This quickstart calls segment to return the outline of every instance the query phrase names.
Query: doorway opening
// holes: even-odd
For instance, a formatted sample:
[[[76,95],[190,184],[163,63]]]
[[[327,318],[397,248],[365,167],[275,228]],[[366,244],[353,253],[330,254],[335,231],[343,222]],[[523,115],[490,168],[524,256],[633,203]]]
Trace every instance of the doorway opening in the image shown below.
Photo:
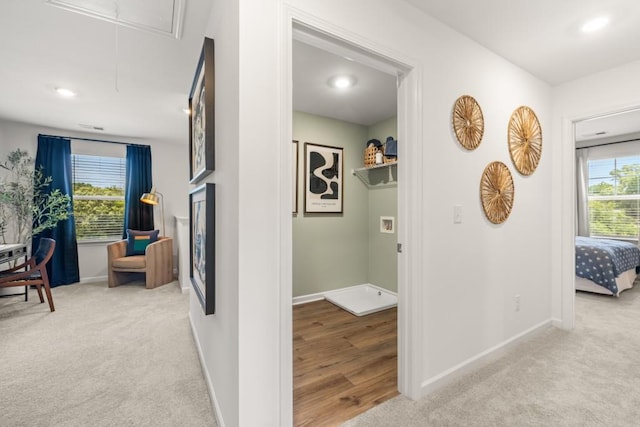
[[[357,294],[359,289],[381,297],[398,293],[398,234],[395,224],[401,222],[398,213],[398,156],[398,70],[372,56],[294,25],[292,48],[293,103],[292,125],[295,192],[292,225],[293,367],[293,404],[294,426],[311,421],[343,422],[398,394],[398,378],[397,311],[395,307],[351,312],[331,303],[331,294]],[[345,78],[351,87],[333,87],[340,78]],[[374,152],[373,162],[367,158],[367,152]]]
[[[639,258],[640,216],[640,126],[640,108],[626,110],[573,121],[573,141],[576,155],[575,172],[576,239],[574,251],[576,258],[576,268],[572,291],[575,322],[583,318],[578,300],[588,293],[624,297],[623,291],[633,287],[636,276],[636,264],[633,260]],[[591,263],[590,255],[595,250],[607,252],[615,249],[616,255],[609,255],[614,268],[601,271],[597,268],[582,267],[577,257]]]

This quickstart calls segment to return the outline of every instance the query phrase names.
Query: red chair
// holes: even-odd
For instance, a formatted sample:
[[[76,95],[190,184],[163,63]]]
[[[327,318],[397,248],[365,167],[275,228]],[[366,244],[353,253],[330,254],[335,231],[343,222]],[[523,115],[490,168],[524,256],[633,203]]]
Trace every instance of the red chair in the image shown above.
[[[44,300],[41,288],[44,286],[51,312],[55,311],[54,305],[50,288],[46,265],[52,256],[55,249],[55,240],[48,238],[41,238],[39,244],[38,248],[35,253],[27,262],[9,269],[0,272],[0,288],[19,286],[36,286],[41,304]],[[23,269],[25,271],[17,271]]]

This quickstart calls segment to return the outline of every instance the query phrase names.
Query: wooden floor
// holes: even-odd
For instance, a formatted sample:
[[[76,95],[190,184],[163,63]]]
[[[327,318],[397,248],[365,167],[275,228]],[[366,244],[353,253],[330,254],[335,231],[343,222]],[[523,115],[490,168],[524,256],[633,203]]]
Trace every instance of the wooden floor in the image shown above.
[[[326,301],[318,301],[293,307],[293,366],[294,426],[336,426],[397,395],[397,312],[396,308],[360,317],[355,316]]]

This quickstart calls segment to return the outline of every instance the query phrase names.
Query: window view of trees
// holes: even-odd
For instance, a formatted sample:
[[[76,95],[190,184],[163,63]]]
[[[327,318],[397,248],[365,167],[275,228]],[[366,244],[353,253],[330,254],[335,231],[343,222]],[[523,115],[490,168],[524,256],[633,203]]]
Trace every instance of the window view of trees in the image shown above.
[[[125,167],[126,161],[122,158],[80,155],[73,154],[72,158],[73,170],[73,205],[76,228],[77,240],[96,240],[122,237],[124,224]]]
[[[637,239],[640,232],[639,224],[640,218],[640,157],[629,157],[624,158],[589,161],[589,212],[590,234],[593,236]]]
[[[87,183],[75,183],[73,188],[74,196],[74,213],[76,225],[76,233],[79,240],[108,238],[111,237],[122,237],[124,218],[124,189],[115,187],[96,187]]]

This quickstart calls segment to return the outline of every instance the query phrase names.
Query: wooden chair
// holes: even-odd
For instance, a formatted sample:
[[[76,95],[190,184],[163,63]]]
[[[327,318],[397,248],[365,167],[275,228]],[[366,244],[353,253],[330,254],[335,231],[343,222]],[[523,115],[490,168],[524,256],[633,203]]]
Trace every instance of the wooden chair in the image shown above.
[[[146,288],[154,288],[169,283],[174,280],[173,273],[173,239],[169,237],[160,237],[157,241],[148,245],[144,255],[125,256],[126,254],[127,240],[118,241],[107,245],[108,259],[108,279],[109,287],[115,287],[132,281],[139,277],[140,273],[144,273]]]
[[[55,240],[48,238],[41,238],[39,244],[38,248],[35,253],[27,262],[9,269],[0,272],[0,288],[19,286],[36,286],[41,303],[45,303],[41,288],[44,286],[48,301],[49,307],[51,312],[55,311],[54,305],[50,288],[46,265],[53,255],[55,248]]]

